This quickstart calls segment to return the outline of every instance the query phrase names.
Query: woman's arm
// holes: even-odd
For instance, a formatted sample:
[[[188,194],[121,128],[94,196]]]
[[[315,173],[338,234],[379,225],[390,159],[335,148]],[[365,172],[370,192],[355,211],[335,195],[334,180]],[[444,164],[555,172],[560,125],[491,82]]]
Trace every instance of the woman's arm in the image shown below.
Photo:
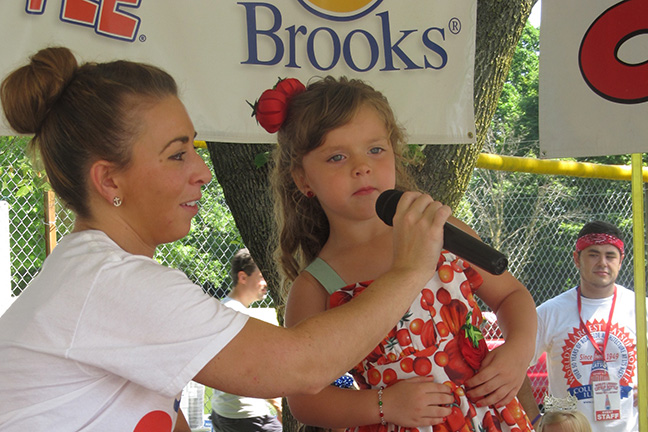
[[[265,398],[295,394],[316,394],[356,364],[375,347],[402,316],[423,286],[434,275],[434,267],[428,264],[438,259],[443,241],[443,226],[450,213],[449,208],[433,201],[429,196],[409,191],[400,199],[394,221],[394,264],[392,269],[374,281],[371,288],[351,302],[331,310],[319,313],[288,329],[273,326],[251,318],[237,336],[218,353],[194,378],[197,382],[231,393]]]

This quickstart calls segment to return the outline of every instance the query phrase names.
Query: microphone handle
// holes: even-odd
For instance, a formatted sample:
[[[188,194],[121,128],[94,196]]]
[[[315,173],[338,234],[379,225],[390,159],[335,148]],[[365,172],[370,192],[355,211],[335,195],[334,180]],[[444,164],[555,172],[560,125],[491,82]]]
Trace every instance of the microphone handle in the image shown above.
[[[453,225],[449,223],[445,223],[444,228],[444,240],[443,247],[447,250],[494,275],[502,274],[506,269],[508,265],[508,261],[505,255],[488,245],[484,243]]]
[[[504,272],[508,265],[508,261],[505,255],[474,237],[463,231],[450,223],[445,223],[444,228],[444,239],[443,248],[449,251],[492,274],[498,275]],[[396,211],[397,205],[404,191],[392,189],[381,193],[376,202],[376,211],[378,215],[387,225],[392,226],[394,215]]]

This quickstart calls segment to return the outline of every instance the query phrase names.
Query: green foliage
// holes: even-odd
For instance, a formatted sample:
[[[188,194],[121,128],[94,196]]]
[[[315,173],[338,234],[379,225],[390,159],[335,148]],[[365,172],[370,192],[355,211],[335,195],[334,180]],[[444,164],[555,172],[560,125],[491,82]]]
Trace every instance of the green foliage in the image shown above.
[[[504,85],[492,123],[491,130],[491,137],[492,152],[516,156],[532,156],[538,154],[538,114],[539,56],[539,30],[527,23],[524,30],[513,58],[508,78]]]
[[[2,199],[8,202],[10,209],[11,257],[12,289],[15,295],[19,294],[39,271],[45,258],[44,192],[50,189],[44,174],[33,170],[31,161],[26,151],[29,139],[22,137],[0,137],[0,175]],[[182,239],[159,247],[155,257],[160,263],[183,270],[190,279],[217,297],[222,297],[228,292],[230,284],[228,273],[230,258],[243,244],[218,182],[214,180],[203,189],[200,213],[194,218],[189,235]],[[60,237],[73,229],[73,214],[65,209],[57,209],[57,231]],[[211,167],[208,152],[203,151],[202,156],[206,163]]]
[[[15,137],[1,136],[0,141],[0,163],[1,199],[9,203],[12,290],[16,295],[22,291],[39,270],[45,257],[45,246],[44,239],[45,229],[43,221],[44,209],[43,194],[49,187],[42,172],[34,172],[27,149],[30,139],[26,137]]]
[[[190,233],[184,238],[173,243],[163,245],[158,248],[156,255],[157,260],[182,271],[195,283],[203,287],[205,291],[219,298],[223,297],[229,290],[230,283],[229,276],[229,260],[237,250],[244,246],[240,234],[237,229],[233,217],[226,204],[222,189],[215,179],[210,184],[202,189],[203,195],[200,202],[201,210],[193,221]],[[207,165],[211,166],[208,151],[199,150]]]
[[[259,168],[263,167],[265,165],[270,161],[271,157],[270,152],[261,152],[263,153],[258,153],[255,157],[254,162],[256,167]]]
[[[630,240],[631,227],[630,212],[626,205],[628,201],[629,182],[531,174],[477,169],[474,173],[462,204],[455,211],[458,216],[470,224],[485,241],[508,255],[510,271],[528,287],[538,304],[577,284],[580,278],[573,262],[572,252],[577,233],[585,222],[595,219],[606,220],[620,227]],[[485,151],[508,156],[535,157],[539,154],[538,130],[539,46],[539,31],[527,23],[513,59],[510,71],[492,122]],[[590,162],[610,164],[629,163],[627,155],[579,159]],[[625,265],[619,277],[619,283],[632,286],[631,265]]]

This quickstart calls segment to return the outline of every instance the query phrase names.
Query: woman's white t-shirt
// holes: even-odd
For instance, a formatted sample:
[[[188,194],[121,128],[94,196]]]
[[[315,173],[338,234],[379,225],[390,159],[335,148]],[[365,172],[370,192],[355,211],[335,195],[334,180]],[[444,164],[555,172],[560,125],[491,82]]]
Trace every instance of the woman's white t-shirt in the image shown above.
[[[206,294],[180,271],[168,268],[147,257],[128,254],[101,231],[84,231],[65,236],[46,260],[40,273],[0,319],[0,430],[7,431],[45,430],[52,431],[171,431],[176,421],[182,388],[244,327],[248,317],[222,305],[218,300]]]

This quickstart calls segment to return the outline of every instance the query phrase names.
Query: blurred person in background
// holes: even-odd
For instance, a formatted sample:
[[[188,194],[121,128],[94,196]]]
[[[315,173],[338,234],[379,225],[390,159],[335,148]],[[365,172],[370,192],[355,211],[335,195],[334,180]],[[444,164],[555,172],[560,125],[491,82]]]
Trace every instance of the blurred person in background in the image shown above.
[[[212,408],[212,430],[218,432],[278,432],[282,431],[281,416],[281,399],[263,399],[246,397],[215,390],[211,398]],[[265,299],[267,295],[267,284],[260,270],[246,247],[238,251],[231,260],[230,275],[234,284],[230,293],[220,302],[228,307],[245,314],[250,314],[249,308],[252,303]],[[278,325],[276,317],[271,324]]]

